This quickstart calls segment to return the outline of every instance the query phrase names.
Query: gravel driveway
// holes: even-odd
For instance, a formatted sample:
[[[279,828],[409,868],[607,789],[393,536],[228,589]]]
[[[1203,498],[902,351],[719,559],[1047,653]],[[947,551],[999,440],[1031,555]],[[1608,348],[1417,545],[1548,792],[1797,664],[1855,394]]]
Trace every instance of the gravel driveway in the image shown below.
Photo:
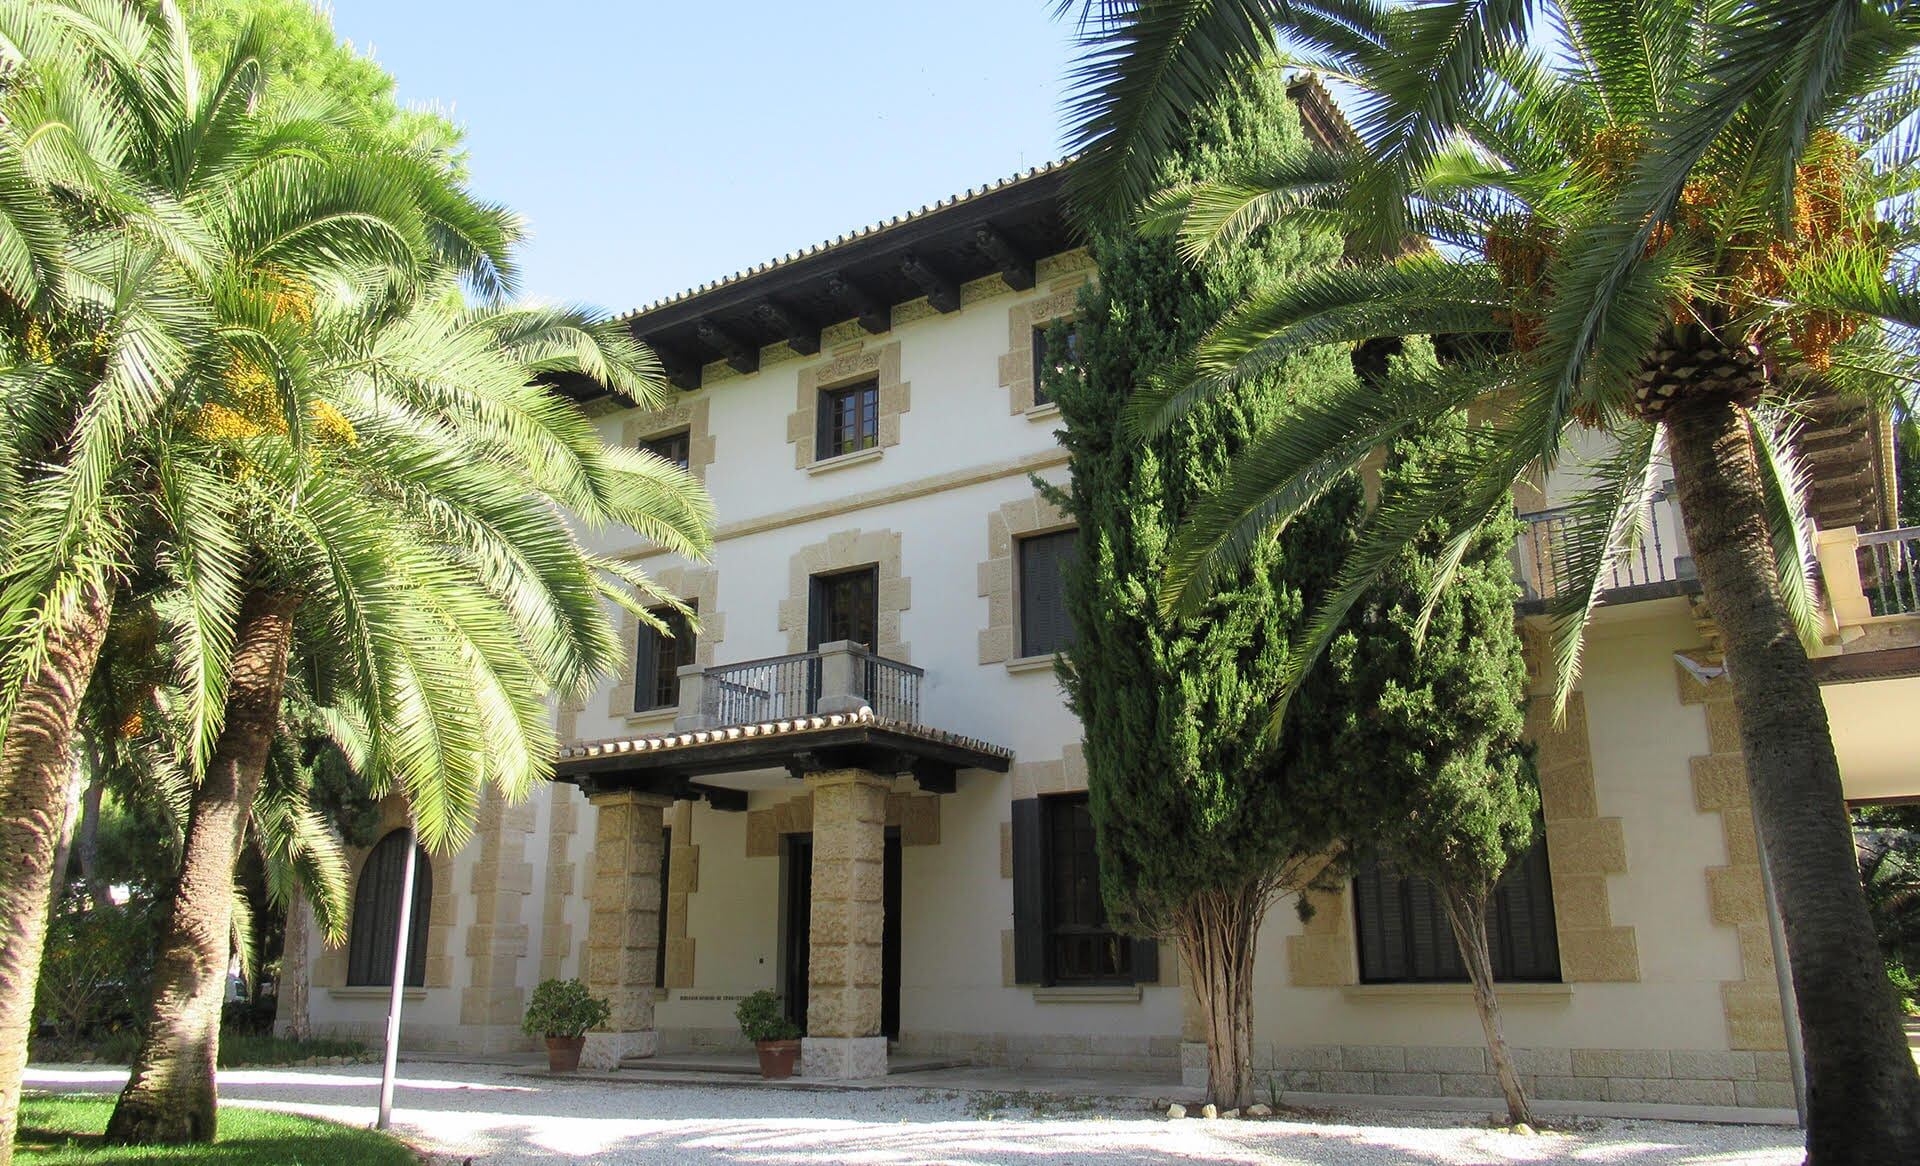
[[[1201,1160],[1238,1164],[1352,1164],[1632,1163],[1795,1164],[1803,1159],[1798,1132],[1791,1129],[1583,1119],[1575,1130],[1525,1137],[1471,1126],[1466,1115],[1375,1111],[1330,1113],[1311,1120],[1173,1121],[1135,1109],[1104,1109],[1051,1098],[1037,1114],[1030,1098],[914,1090],[823,1091],[592,1082],[552,1082],[490,1066],[403,1064],[396,1102],[397,1131],[444,1162],[498,1164],[591,1160],[597,1163],[751,1163],[757,1166],[953,1163],[968,1166],[1035,1166],[1047,1162],[1122,1163],[1152,1166]],[[222,1072],[222,1099],[370,1125],[377,1099],[378,1069],[357,1067]],[[29,1088],[65,1091],[118,1089],[124,1072],[79,1066],[34,1066],[26,1074]]]

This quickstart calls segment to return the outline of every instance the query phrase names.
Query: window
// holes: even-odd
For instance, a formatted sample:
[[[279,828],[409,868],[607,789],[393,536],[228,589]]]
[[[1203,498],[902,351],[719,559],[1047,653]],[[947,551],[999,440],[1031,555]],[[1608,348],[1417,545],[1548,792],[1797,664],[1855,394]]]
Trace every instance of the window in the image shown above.
[[[1066,609],[1064,580],[1067,567],[1077,554],[1078,531],[1068,530],[1022,538],[1018,544],[1020,651],[1026,657],[1049,655],[1070,646],[1074,639],[1074,630]]]
[[[663,828],[661,836],[661,855],[659,873],[659,908],[657,912],[656,966],[654,980],[654,988],[665,989],[665,971],[668,931],[667,924],[668,917],[670,862],[672,828]]]
[[[1034,402],[1036,406],[1048,404],[1052,400],[1046,390],[1047,377],[1071,370],[1077,371],[1080,366],[1080,358],[1077,322],[1068,321],[1064,325],[1063,347],[1056,356],[1049,343],[1051,331],[1058,321],[1033,326],[1032,332],[1032,378]]]
[[[808,650],[817,650],[821,644],[844,641],[865,645],[870,650],[877,647],[877,567],[863,567],[849,571],[813,577],[811,581],[811,606],[808,635]]]
[[[697,638],[687,617],[671,607],[651,608],[652,615],[666,625],[672,633],[670,639],[651,627],[643,626],[639,628],[636,659],[634,709],[638,712],[678,706],[679,700],[679,668],[694,663]],[[695,615],[698,610],[697,601],[688,601],[687,606]]]
[[[643,451],[651,453],[684,469],[690,468],[690,430],[684,429],[641,441],[639,447]]]
[[[1361,979],[1365,983],[1466,981],[1467,977],[1440,900],[1432,885],[1423,879],[1401,875],[1388,864],[1370,858],[1361,865],[1354,882]],[[1497,981],[1558,981],[1560,973],[1544,831],[1532,848],[1511,866],[1496,889],[1489,911],[1490,954]]]
[[[822,391],[818,414],[819,425],[817,459],[825,459],[877,447],[879,392],[876,379],[849,386]]]
[[[1051,983],[1131,982],[1133,942],[1108,929],[1101,895],[1094,829],[1085,793],[1043,798],[1047,851],[1046,889],[1047,895],[1046,944],[1047,979]]]
[[[348,986],[392,986],[402,882],[410,831],[401,828],[388,833],[375,845],[362,869],[353,904],[346,982]],[[428,924],[432,894],[431,866],[424,848],[416,848],[415,878],[407,951],[406,986],[424,986]]]

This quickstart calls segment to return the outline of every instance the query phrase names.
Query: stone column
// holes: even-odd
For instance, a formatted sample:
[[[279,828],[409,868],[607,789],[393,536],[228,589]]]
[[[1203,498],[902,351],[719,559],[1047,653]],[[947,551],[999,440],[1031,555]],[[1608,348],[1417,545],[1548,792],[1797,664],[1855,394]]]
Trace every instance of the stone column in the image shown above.
[[[843,769],[811,775],[806,780],[812,795],[813,854],[811,880],[808,1024],[801,1065],[804,1077],[844,1080],[884,1076],[887,1071],[887,1044],[881,1028],[885,805],[890,782],[864,769]]]
[[[662,810],[674,800],[666,795],[623,791],[591,794],[589,800],[596,810],[594,882],[588,930],[585,978],[591,994],[608,999],[613,1013],[603,1030],[588,1033],[580,1064],[599,1072],[614,1069],[624,1057],[654,1055],[658,1044],[653,1019],[654,987],[662,893],[659,876],[662,844]]]

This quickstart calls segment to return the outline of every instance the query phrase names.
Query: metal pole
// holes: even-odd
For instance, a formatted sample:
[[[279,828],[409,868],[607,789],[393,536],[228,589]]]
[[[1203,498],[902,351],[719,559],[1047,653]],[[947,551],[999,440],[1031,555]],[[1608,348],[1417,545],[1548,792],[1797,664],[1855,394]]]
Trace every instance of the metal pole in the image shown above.
[[[413,829],[410,824],[407,834],[396,939],[396,949],[389,1008],[386,1026],[386,1039],[376,1129],[385,1130],[390,1127],[391,1121],[399,1036],[407,963],[417,857],[417,846]]]
[[[1807,1090],[1802,1035],[1785,936],[1765,847],[1759,840],[1756,830],[1756,846],[1759,857],[1769,930],[1785,1029],[1786,1053],[1794,1094],[1799,1126],[1804,1129],[1807,1125]]]

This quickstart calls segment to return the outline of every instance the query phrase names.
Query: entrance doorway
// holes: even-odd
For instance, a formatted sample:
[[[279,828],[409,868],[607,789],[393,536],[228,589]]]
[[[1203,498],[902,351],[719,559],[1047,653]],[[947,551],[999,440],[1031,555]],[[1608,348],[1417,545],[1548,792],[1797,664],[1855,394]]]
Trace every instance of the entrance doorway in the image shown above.
[[[786,835],[783,919],[782,983],[788,1019],[805,1029],[809,988],[810,918],[813,841],[811,833]],[[901,849],[897,828],[887,828],[883,850],[883,904],[881,1034],[893,1041],[900,1032],[900,1001],[901,939],[900,935]]]

